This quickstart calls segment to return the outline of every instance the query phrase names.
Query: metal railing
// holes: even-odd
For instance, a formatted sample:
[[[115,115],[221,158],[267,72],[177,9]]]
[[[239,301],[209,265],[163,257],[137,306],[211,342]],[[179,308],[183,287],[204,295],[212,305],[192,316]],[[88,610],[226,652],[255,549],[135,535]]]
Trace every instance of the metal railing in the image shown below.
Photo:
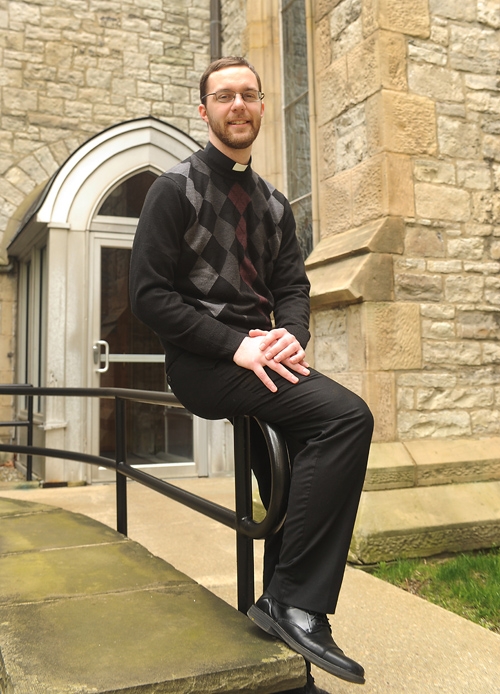
[[[253,518],[253,504],[252,500],[250,418],[245,416],[235,417],[234,422],[235,494],[235,511],[187,491],[127,464],[126,445],[126,402],[130,401],[156,405],[183,408],[175,396],[169,393],[118,388],[87,388],[35,387],[28,385],[0,385],[0,395],[26,396],[28,400],[28,421],[0,422],[4,426],[28,426],[28,445],[10,444],[0,444],[0,452],[27,454],[27,480],[32,478],[32,455],[66,459],[116,470],[116,503],[117,531],[126,536],[128,532],[127,507],[127,478],[132,479],[235,530],[236,534],[237,589],[238,609],[245,613],[254,600],[254,563],[253,540],[266,538],[279,530],[285,519],[290,480],[289,460],[285,441],[279,430],[269,424],[257,420],[266,442],[271,466],[271,496],[265,517],[258,523]],[[33,446],[33,398],[38,396],[114,398],[115,404],[115,438],[116,450],[115,459],[73,451]]]

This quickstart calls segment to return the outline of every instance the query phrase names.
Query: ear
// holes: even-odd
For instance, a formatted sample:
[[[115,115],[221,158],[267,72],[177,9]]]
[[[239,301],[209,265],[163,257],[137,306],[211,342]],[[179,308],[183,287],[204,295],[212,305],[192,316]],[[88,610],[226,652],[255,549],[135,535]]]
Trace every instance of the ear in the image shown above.
[[[198,110],[201,117],[207,124],[208,122],[208,118],[205,105],[202,103],[198,105]]]

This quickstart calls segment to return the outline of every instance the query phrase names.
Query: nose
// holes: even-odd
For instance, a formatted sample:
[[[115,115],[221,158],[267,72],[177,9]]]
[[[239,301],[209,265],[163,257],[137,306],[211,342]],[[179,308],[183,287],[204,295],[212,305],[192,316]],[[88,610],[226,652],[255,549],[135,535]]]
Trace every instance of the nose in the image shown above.
[[[232,103],[232,107],[234,108],[238,108],[245,107],[246,105],[241,94],[239,93],[235,93],[235,97],[233,102]]]

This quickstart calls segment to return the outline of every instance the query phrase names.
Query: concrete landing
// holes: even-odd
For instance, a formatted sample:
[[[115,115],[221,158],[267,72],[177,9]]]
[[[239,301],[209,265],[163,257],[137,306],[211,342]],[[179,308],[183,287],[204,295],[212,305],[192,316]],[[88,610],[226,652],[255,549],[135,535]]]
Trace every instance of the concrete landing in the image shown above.
[[[43,504],[0,497],[0,693],[5,694],[91,694],[111,694],[184,693],[195,694],[248,692],[271,693],[302,685],[305,679],[304,660],[285,646],[255,629],[247,618],[208,590],[134,542],[89,517]]]

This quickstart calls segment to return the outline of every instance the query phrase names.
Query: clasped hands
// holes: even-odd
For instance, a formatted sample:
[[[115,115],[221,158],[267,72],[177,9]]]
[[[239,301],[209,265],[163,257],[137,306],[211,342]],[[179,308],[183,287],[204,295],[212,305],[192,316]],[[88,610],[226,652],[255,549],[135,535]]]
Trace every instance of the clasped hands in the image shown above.
[[[243,340],[234,355],[233,360],[236,364],[253,372],[271,392],[277,392],[277,387],[266,372],[264,367],[268,367],[290,382],[297,383],[299,379],[293,372],[306,376],[310,374],[308,364],[305,360],[305,352],[296,338],[284,328],[277,328],[270,331],[250,330],[248,335]]]

